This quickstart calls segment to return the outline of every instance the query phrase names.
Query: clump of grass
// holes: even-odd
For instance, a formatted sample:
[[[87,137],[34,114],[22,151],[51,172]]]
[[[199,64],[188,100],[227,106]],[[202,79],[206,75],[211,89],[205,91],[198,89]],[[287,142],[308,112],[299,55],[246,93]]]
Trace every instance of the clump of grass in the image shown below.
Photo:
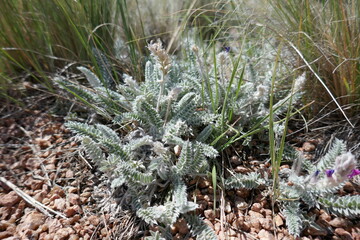
[[[108,25],[100,26],[104,23],[112,23],[117,16],[117,12],[112,10],[117,1],[106,2],[102,1],[86,1],[82,0],[76,1],[60,0],[38,1],[30,0],[26,1],[22,0],[17,1],[3,0],[0,12],[0,70],[3,74],[1,78],[1,87],[2,95],[5,95],[6,89],[13,83],[12,79],[20,73],[25,72],[32,78],[45,85],[49,91],[52,89],[52,82],[48,77],[49,73],[53,73],[67,64],[73,62],[92,61],[95,65],[94,57],[92,53],[92,47],[98,48],[107,53],[111,53],[113,44],[113,34],[116,27],[112,25]]]
[[[324,82],[341,106],[348,108],[346,112],[348,115],[352,116],[359,112],[359,107],[353,104],[359,103],[360,95],[360,63],[359,59],[360,53],[360,30],[358,26],[360,25],[360,5],[359,1],[353,0],[348,1],[338,0],[314,1],[304,0],[300,1],[292,0],[270,0],[271,3],[280,18],[278,27],[275,29],[293,43],[311,65]],[[313,81],[309,81],[308,97],[312,99],[316,99],[320,106],[324,105],[332,100],[330,94],[318,94],[319,91],[323,91],[323,87],[314,77]],[[299,58],[295,61],[298,66],[304,65],[303,59]],[[319,108],[314,109],[316,112]]]
[[[135,76],[139,79],[144,79],[142,70],[145,63],[144,58],[148,53],[145,47],[150,40],[160,37],[168,44],[167,51],[174,51],[178,46],[177,41],[187,27],[190,20],[206,14],[197,12],[204,6],[214,6],[210,4],[213,0],[205,0],[189,2],[165,2],[161,0],[141,1],[111,0],[112,1],[60,0],[39,1],[31,0],[20,0],[16,1],[4,0],[0,11],[0,70],[3,74],[0,79],[1,95],[6,96],[6,91],[12,83],[15,76],[20,73],[25,72],[34,79],[43,84],[51,91],[53,82],[47,76],[52,73],[72,62],[92,63],[97,73],[101,74],[96,55],[93,51],[94,47],[114,59],[118,59],[117,64],[123,71]]]

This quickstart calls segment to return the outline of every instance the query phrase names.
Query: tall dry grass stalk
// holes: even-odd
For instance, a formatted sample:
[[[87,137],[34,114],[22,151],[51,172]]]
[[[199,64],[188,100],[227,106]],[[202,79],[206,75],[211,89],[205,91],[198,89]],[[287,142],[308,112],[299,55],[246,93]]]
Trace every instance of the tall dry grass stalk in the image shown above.
[[[356,0],[351,0],[347,1],[341,0],[312,1],[308,0],[270,0],[279,17],[278,23],[276,29],[295,45],[325,83],[340,104],[346,111],[346,113],[353,116],[359,113],[360,87],[360,27],[360,2]],[[330,94],[325,94],[323,86],[314,78],[308,82],[308,98],[315,99],[319,104],[315,111],[332,100]],[[305,65],[301,58],[297,58],[297,66]]]

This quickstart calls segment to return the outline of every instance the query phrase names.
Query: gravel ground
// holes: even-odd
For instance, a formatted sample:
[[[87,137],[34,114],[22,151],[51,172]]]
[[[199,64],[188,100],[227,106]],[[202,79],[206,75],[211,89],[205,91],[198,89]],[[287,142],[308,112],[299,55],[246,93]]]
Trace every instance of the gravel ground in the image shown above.
[[[63,127],[64,118],[48,114],[50,108],[42,106],[54,104],[50,98],[21,110],[10,106],[3,109],[0,116],[0,239],[73,239],[143,239],[148,233],[146,225],[129,212],[122,210],[116,203],[116,195],[109,191],[107,179],[78,150],[77,143],[72,140],[70,132]],[[266,189],[248,190],[242,189],[226,191],[217,190],[215,201],[211,180],[203,178],[195,178],[188,181],[189,198],[197,202],[199,206],[195,213],[204,217],[206,223],[215,230],[220,239],[295,239],[287,233],[285,220],[276,207],[272,212],[269,193]],[[360,239],[360,222],[331,215],[322,210],[311,210],[308,216],[314,216],[317,222],[324,230],[308,228],[300,239]],[[240,173],[253,171],[270,172],[270,166],[252,157],[245,164],[235,155],[229,159],[229,167]],[[174,239],[192,239],[185,219],[180,218],[171,229]],[[359,185],[349,182],[339,194],[359,194]],[[299,149],[306,152],[313,152],[317,146],[317,141],[305,141]],[[213,211],[214,202],[218,209]],[[152,226],[151,230],[156,230],[157,226]],[[284,164],[284,168],[290,167]]]

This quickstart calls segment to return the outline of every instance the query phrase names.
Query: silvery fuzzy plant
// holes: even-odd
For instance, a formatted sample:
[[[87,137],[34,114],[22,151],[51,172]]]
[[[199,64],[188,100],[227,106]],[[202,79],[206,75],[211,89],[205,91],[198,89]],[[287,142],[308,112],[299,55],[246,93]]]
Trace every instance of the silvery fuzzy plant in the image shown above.
[[[360,195],[348,196],[335,196],[336,192],[342,188],[346,182],[350,180],[355,176],[360,174],[360,170],[356,168],[357,164],[355,157],[352,153],[346,151],[346,145],[342,140],[335,139],[329,151],[315,165],[301,155],[298,158],[294,163],[292,169],[284,170],[279,174],[286,177],[281,178],[280,187],[281,196],[277,199],[282,209],[281,210],[286,220],[286,224],[290,234],[296,236],[300,235],[305,226],[311,225],[315,227],[319,227],[306,215],[306,211],[314,207],[319,208],[323,208],[333,214],[351,217],[360,217]],[[270,180],[266,181],[260,178],[259,174],[255,173],[247,174],[236,174],[225,181],[228,188],[255,188],[261,184],[266,184],[271,186]],[[306,173],[301,172],[302,167]]]
[[[216,127],[215,130],[221,130],[216,134],[220,135],[225,130],[229,129],[235,134],[233,142],[240,139],[248,138],[246,142],[250,141],[251,134],[247,134],[247,132],[257,132],[261,129],[265,129],[268,123],[269,109],[269,97],[274,66],[275,56],[268,56],[269,47],[257,48],[258,54],[267,53],[266,59],[255,61],[245,55],[247,51],[241,52],[232,52],[232,48],[228,47],[219,52],[205,63],[202,59],[203,53],[192,41],[190,43],[192,51],[188,51],[189,61],[192,61],[190,72],[196,73],[191,75],[190,79],[197,77],[197,80],[192,80],[201,91],[204,107],[208,109],[215,114],[220,114],[215,123]],[[305,72],[295,79],[293,87],[286,90],[281,90],[275,89],[274,94],[277,101],[274,105],[274,113],[278,116],[287,110],[287,104],[291,98],[292,105],[297,104],[303,93],[302,89],[305,82]],[[285,71],[281,63],[278,69],[278,75],[284,75]],[[261,66],[261,71],[257,71],[259,66]],[[280,120],[279,116],[276,120]],[[227,128],[230,124],[231,128]],[[257,68],[254,67],[255,63]]]
[[[212,132],[212,118],[197,109],[200,105],[200,96],[193,89],[186,79],[182,79],[180,69],[170,58],[159,42],[149,44],[148,48],[151,53],[152,59],[146,63],[145,74],[145,81],[141,83],[136,82],[131,76],[123,75],[124,84],[118,85],[116,91],[105,87],[104,80],[99,78],[89,70],[82,67],[78,68],[86,77],[91,87],[88,88],[74,84],[63,79],[58,80],[63,87],[78,96],[105,118],[112,119],[113,124],[121,126],[117,130],[101,124],[90,125],[85,123],[70,121],[65,125],[74,132],[88,155],[111,180],[111,188],[126,186],[127,190],[122,198],[123,205],[129,205],[134,212],[148,224],[156,224],[160,226],[161,232],[152,234],[148,239],[157,239],[161,236],[165,238],[169,236],[169,227],[182,215],[187,220],[192,234],[197,235],[197,239],[217,239],[212,230],[198,217],[187,213],[197,209],[197,204],[187,200],[186,186],[183,180],[186,176],[205,175],[208,171],[208,159],[217,157],[218,152],[205,142]]]

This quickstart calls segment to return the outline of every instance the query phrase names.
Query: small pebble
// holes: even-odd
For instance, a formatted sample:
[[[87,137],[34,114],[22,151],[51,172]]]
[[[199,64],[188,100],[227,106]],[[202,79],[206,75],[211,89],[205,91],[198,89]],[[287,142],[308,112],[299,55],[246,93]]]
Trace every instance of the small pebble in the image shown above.
[[[211,184],[209,180],[202,178],[199,180],[198,187],[201,188],[206,188],[210,186]]]
[[[233,156],[230,158],[230,162],[235,165],[237,166],[241,164],[242,163],[241,159],[237,156]]]
[[[225,204],[225,210],[224,208],[225,213],[230,213],[232,211],[230,202],[228,201],[226,201]]]
[[[262,205],[259,203],[254,203],[251,208],[251,210],[256,212],[260,212],[261,208],[262,210]]]
[[[302,146],[304,152],[310,152],[314,151],[316,147],[315,146],[313,143],[308,142],[304,142]]]
[[[266,240],[275,240],[275,238],[272,232],[268,231],[264,229],[261,229],[258,234],[259,239]]]
[[[342,239],[353,239],[350,233],[344,229],[342,228],[336,228],[335,231],[336,234],[340,236],[341,236]]]
[[[337,217],[333,219],[334,220],[329,221],[329,225],[333,226],[331,227],[340,228],[345,228],[352,225],[350,221],[340,217]]]

